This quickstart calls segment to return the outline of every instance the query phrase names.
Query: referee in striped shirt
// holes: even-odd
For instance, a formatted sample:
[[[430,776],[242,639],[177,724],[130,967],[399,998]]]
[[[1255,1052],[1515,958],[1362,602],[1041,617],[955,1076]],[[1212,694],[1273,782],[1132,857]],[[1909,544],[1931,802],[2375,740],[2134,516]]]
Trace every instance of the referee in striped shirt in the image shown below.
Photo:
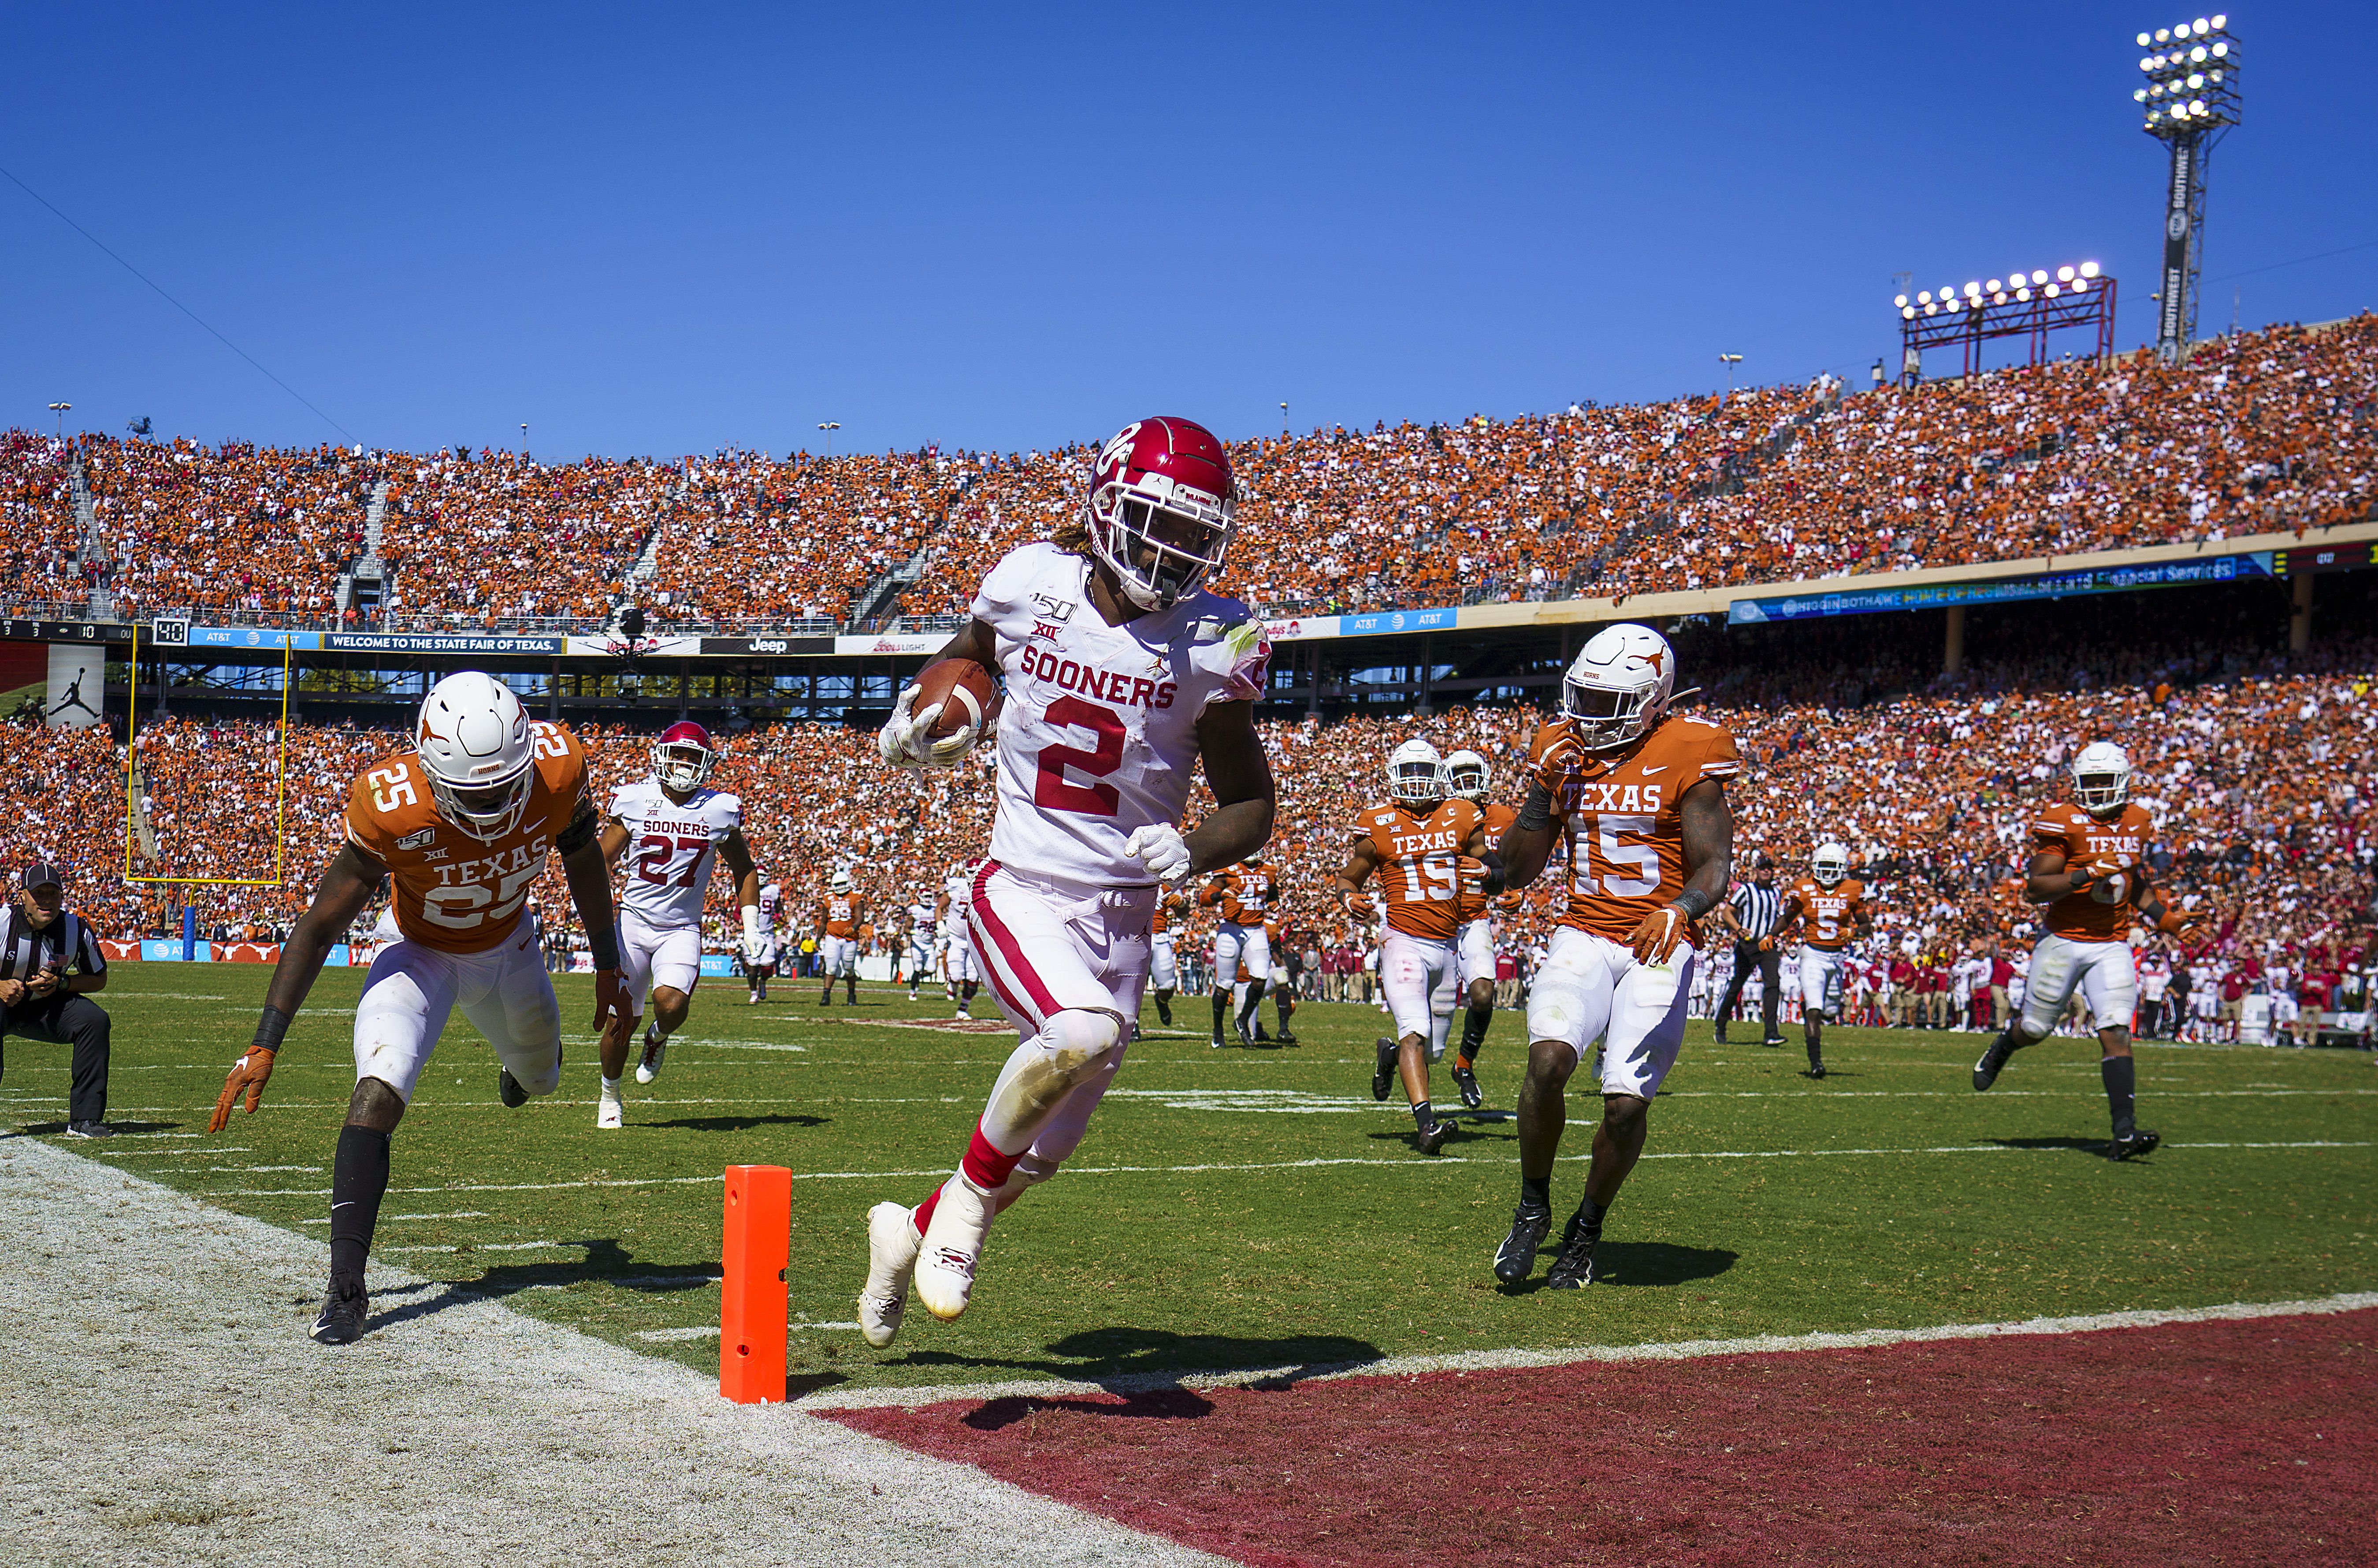
[[[80,918],[64,908],[63,879],[54,866],[40,862],[26,869],[16,899],[0,908],[0,1035],[73,1047],[67,1135],[93,1139],[114,1135],[105,1119],[112,1019],[89,995],[106,987],[106,961],[96,936]]]
[[[1762,853],[1756,863],[1752,880],[1736,888],[1722,909],[1723,920],[1734,938],[1733,974],[1715,1018],[1715,1038],[1723,1043],[1725,1029],[1754,964],[1762,976],[1761,1003],[1765,1047],[1779,1047],[1784,1043],[1779,1030],[1780,953],[1772,938],[1782,921],[1783,902],[1774,886],[1776,870],[1773,860]]]

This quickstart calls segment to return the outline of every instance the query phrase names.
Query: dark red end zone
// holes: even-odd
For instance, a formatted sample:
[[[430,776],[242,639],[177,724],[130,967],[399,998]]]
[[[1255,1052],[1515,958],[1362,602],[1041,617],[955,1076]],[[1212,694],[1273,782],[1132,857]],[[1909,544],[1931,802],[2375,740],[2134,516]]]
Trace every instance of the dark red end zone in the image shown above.
[[[2116,1563],[2148,1564],[2378,1563],[2378,1311],[1881,1347],[1315,1382],[1279,1389],[972,1402],[832,1413],[845,1423],[1153,1533],[1251,1564],[1636,1563]]]

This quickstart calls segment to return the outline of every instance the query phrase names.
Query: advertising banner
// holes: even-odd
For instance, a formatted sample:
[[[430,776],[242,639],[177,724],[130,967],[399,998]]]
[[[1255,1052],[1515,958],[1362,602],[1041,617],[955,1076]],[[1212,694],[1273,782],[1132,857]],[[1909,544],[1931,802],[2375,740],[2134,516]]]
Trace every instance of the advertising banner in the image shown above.
[[[2274,574],[2271,551],[2240,555],[2186,559],[2006,579],[1792,595],[1770,599],[1735,599],[1729,606],[1728,623],[1739,625],[1835,616],[2019,601],[2265,578]]]
[[[105,692],[104,664],[106,655],[104,646],[94,643],[52,643],[48,650],[44,721],[49,727],[86,728],[102,723]]]
[[[1340,635],[1340,616],[1334,615],[1319,615],[1269,619],[1263,624],[1267,640],[1277,643],[1281,641],[1333,638]]]
[[[705,637],[699,640],[698,652],[703,655],[739,657],[788,655],[823,655],[835,653],[837,638],[831,635],[810,636]]]
[[[139,945],[139,955],[142,960],[151,962],[183,962],[186,955],[186,945],[183,939],[177,937],[166,939],[143,939]],[[198,942],[191,945],[187,957],[198,962],[210,962],[213,956],[211,943]]]
[[[1458,622],[1458,609],[1448,608],[1376,612],[1362,615],[1345,615],[1335,617],[1334,635],[1355,636],[1413,632],[1454,628]]]
[[[577,657],[690,657],[704,652],[704,640],[697,637],[648,637],[628,640],[604,633],[593,635],[573,635],[558,640],[564,645],[557,650]]]
[[[931,656],[950,641],[951,632],[883,634],[869,636],[838,636],[833,639],[833,653],[842,656],[858,655]]]
[[[299,647],[318,646],[336,651],[405,653],[451,653],[512,655],[551,655],[564,652],[569,640],[562,637],[523,637],[477,633],[324,633],[318,644],[295,643]]]
[[[127,623],[78,621],[51,621],[12,619],[0,622],[0,638],[45,643],[66,642],[125,642],[130,640],[133,628]]]
[[[324,646],[325,639],[322,633],[266,628],[222,628],[193,626],[186,628],[186,647],[217,648],[318,650]]]
[[[733,976],[736,972],[736,959],[730,954],[703,953],[699,962],[699,972],[703,977],[724,977]]]

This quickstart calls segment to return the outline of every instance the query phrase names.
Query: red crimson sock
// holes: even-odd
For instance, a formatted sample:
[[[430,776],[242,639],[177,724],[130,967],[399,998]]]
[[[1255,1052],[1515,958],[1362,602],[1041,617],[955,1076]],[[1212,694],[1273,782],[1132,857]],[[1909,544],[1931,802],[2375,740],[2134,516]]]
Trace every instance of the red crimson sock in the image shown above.
[[[964,1177],[984,1192],[994,1191],[1004,1183],[1024,1152],[1011,1155],[1002,1153],[986,1138],[979,1122],[960,1168]]]
[[[924,1201],[912,1211],[912,1223],[920,1237],[930,1225],[932,1215],[938,1203],[942,1190],[937,1187]]]

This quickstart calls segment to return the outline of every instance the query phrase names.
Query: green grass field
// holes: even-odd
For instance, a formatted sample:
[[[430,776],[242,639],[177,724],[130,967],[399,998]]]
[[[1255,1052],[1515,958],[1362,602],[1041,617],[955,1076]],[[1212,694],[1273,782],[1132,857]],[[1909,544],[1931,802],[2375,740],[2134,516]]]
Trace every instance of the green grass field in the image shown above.
[[[1828,1039],[1829,1081],[1804,1081],[1798,1049],[1716,1045],[1699,1023],[1653,1115],[1651,1145],[1606,1232],[1607,1283],[1572,1294],[1497,1288],[1488,1266],[1516,1196],[1516,1131],[1507,1119],[1523,1060],[1519,1017],[1501,1013],[1480,1067],[1489,1107],[1435,1160],[1411,1151],[1409,1116],[1368,1098],[1374,1009],[1307,1004],[1298,1050],[1208,1050],[1201,999],[1139,1041],[1065,1175],[1031,1194],[995,1229],[968,1316],[943,1326],[916,1308],[893,1351],[869,1352],[850,1324],[871,1203],[918,1200],[956,1158],[1011,1037],[892,1026],[947,1013],[882,987],[823,1014],[809,986],[778,986],[769,1005],[747,1008],[739,982],[710,985],[655,1085],[630,1088],[626,1131],[596,1132],[592,1036],[572,1033],[561,1094],[511,1112],[496,1100],[494,1057],[458,1014],[399,1133],[376,1258],[648,1353],[715,1369],[722,1167],[761,1162],[792,1168],[791,1370],[807,1385],[940,1382],[1356,1360],[1374,1356],[1902,1326],[2304,1297],[2378,1287],[2378,1074],[2360,1052],[2142,1047],[2140,1119],[2167,1141],[2147,1161],[2109,1164],[2094,1045],[2055,1040],[2020,1057],[1988,1095],[1968,1086],[1980,1036],[1837,1030]],[[199,1136],[226,1066],[250,1035],[268,974],[263,967],[123,964],[103,999],[117,1020],[110,1117],[127,1136],[77,1151],[302,1234],[325,1236],[329,1167],[353,1075],[348,1029],[361,973],[328,972],[292,1033],[262,1113]],[[66,1049],[8,1040],[0,1120],[54,1133],[64,1115]],[[1554,1192],[1562,1212],[1578,1198],[1595,1098],[1572,1095],[1572,1129]],[[563,980],[565,1019],[582,1032],[592,1011],[590,982]],[[381,1294],[376,1311],[434,1310],[441,1293]]]

